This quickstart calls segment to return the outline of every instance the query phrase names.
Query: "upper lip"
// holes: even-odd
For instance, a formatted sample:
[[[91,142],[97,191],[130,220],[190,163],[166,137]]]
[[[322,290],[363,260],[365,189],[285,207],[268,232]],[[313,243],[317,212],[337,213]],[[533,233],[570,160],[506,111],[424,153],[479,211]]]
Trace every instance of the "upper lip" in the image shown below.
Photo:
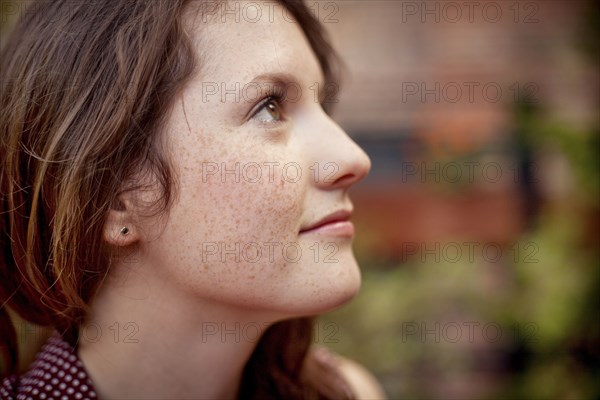
[[[335,222],[348,221],[352,214],[352,210],[338,210],[322,218],[316,222],[308,226],[301,229],[300,233],[314,229],[318,228],[327,224]]]

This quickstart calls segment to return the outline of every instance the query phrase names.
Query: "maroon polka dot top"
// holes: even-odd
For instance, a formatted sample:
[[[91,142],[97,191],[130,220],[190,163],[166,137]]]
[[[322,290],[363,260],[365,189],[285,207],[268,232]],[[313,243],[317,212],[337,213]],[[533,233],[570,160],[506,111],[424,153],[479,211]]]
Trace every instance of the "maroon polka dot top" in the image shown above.
[[[55,334],[47,341],[38,353],[34,361],[27,372],[19,376],[13,376],[3,379],[0,386],[0,400],[26,400],[35,399],[70,400],[74,399],[89,400],[98,399],[92,383],[83,365],[77,356],[73,347],[63,340],[60,335]]]

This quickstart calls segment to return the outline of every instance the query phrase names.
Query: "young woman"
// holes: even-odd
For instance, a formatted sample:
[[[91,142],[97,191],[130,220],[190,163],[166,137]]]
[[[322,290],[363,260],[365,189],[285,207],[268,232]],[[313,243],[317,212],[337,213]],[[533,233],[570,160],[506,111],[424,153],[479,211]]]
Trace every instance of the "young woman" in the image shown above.
[[[373,398],[383,395],[371,375],[356,363],[311,346],[312,316],[331,310],[353,298],[360,286],[360,275],[351,247],[353,230],[348,189],[367,174],[371,164],[365,153],[335,124],[326,112],[335,78],[334,57],[320,24],[301,1],[289,0],[247,7],[249,2],[133,1],[67,1],[35,2],[24,11],[1,54],[1,102],[0,297],[5,370],[14,373],[2,381],[1,398],[209,399],[244,398]],[[7,310],[35,324],[53,327],[56,332],[38,354],[29,370],[17,376],[16,333]]]

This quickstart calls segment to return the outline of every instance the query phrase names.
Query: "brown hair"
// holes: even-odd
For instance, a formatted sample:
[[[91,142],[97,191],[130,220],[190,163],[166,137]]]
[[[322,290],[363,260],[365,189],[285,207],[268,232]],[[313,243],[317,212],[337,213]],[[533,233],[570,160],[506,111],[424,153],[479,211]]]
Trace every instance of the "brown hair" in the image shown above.
[[[176,178],[155,139],[163,127],[169,110],[177,94],[198,66],[198,60],[183,25],[183,15],[189,0],[92,2],[36,1],[16,25],[0,54],[0,189],[0,343],[7,374],[15,372],[18,359],[15,330],[8,313],[9,309],[31,323],[55,328],[71,341],[76,340],[78,328],[89,311],[89,303],[106,275],[111,262],[111,250],[102,240],[102,232],[108,211],[121,192],[141,188],[125,184],[142,171],[161,187],[163,194],[156,209],[167,212],[174,196]],[[300,318],[277,323],[266,331],[245,369],[240,392],[240,397],[317,398],[318,393],[303,381],[300,373],[312,339],[312,319]],[[301,0],[280,0],[304,31],[321,65],[327,80],[333,81],[332,58],[334,54],[324,35],[323,29]]]

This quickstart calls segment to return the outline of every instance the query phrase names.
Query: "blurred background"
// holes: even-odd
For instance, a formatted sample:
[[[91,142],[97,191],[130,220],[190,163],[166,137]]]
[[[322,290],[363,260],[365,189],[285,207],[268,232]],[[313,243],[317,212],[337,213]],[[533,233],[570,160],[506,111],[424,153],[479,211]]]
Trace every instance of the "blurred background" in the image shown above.
[[[600,279],[599,258],[600,226],[599,40],[600,9],[596,1],[460,1],[308,0],[308,4],[328,30],[348,69],[341,93],[332,88],[330,99],[337,101],[335,116],[345,130],[369,153],[373,163],[371,175],[353,190],[357,231],[355,251],[363,271],[363,288],[352,303],[320,318],[315,330],[315,340],[363,364],[377,376],[391,399],[600,399]],[[20,324],[23,349],[31,357],[48,332]],[[1,0],[0,27],[10,25],[11,12]]]
[[[341,1],[310,2],[330,33],[350,72],[339,95],[335,117],[352,137],[368,152],[374,165],[370,176],[353,190],[357,231],[355,251],[363,272],[363,289],[351,304],[321,318],[315,339],[364,364],[379,378],[391,399],[600,399],[599,192],[600,187],[599,52],[599,5],[591,1]]]

